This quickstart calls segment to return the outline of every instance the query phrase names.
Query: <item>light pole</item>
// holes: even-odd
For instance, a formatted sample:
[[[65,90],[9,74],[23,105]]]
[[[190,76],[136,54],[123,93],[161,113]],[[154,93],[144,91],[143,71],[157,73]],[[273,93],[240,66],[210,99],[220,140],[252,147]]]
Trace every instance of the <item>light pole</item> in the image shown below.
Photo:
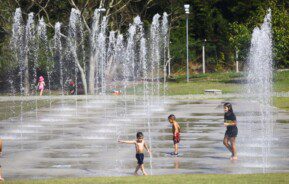
[[[189,50],[188,46],[189,48],[188,43],[188,21],[189,9],[190,5],[189,4],[185,4],[184,7],[186,15],[186,44],[187,60],[187,66],[186,68],[187,72],[186,70],[187,74],[187,82],[189,82]]]
[[[205,49],[206,39],[204,39],[202,49],[202,65],[203,73],[205,73]]]
[[[239,73],[239,67],[238,54],[238,49],[236,49],[236,73]]]
[[[107,10],[104,8],[99,8],[97,10],[101,13],[103,13]]]

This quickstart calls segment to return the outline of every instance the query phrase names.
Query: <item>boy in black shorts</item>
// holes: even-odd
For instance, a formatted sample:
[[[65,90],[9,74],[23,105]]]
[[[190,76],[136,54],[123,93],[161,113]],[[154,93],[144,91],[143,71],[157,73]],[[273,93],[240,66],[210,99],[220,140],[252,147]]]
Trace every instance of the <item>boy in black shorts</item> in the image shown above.
[[[136,152],[136,158],[138,162],[138,164],[135,170],[135,173],[134,173],[136,176],[138,171],[140,168],[143,174],[143,175],[147,175],[146,171],[145,173],[143,162],[144,158],[144,147],[148,152],[150,155],[151,153],[149,149],[147,144],[145,143],[143,134],[141,133],[143,132],[139,132],[136,134],[136,138],[138,139],[131,141],[126,141],[118,140],[118,142],[123,143],[131,144],[135,144]]]

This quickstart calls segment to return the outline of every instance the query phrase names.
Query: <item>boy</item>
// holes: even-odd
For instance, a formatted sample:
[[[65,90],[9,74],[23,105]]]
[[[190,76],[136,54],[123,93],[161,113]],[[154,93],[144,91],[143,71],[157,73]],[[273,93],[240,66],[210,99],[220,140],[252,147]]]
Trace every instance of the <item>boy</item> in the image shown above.
[[[174,153],[172,153],[172,154],[177,156],[178,154],[178,144],[180,141],[180,127],[178,123],[177,124],[175,115],[171,114],[170,116],[169,114],[168,120],[172,125],[173,140],[174,144]]]
[[[145,142],[143,137],[144,137],[142,132],[137,132],[136,137],[137,139],[132,141],[128,141],[118,140],[118,142],[123,143],[131,144],[135,144],[136,152],[136,158],[138,162],[138,164],[135,170],[134,174],[137,175],[138,170],[141,169],[143,175],[147,175],[146,171],[145,173],[143,162],[144,158],[144,148],[146,149],[149,154],[151,154],[151,153],[146,143]]]
[[[0,157],[2,157],[2,146],[3,144],[2,139],[0,139]],[[0,164],[0,182],[5,180],[4,179],[2,176],[2,169]]]

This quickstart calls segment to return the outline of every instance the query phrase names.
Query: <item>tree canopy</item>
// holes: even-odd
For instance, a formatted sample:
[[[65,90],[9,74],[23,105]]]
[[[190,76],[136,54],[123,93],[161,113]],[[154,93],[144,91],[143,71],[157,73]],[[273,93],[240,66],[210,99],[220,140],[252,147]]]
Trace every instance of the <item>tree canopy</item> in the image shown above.
[[[186,53],[186,29],[185,25],[186,17],[183,6],[190,3],[189,26],[189,38],[190,62],[196,65],[201,65],[201,53],[202,45],[206,38],[206,56],[210,71],[233,69],[235,58],[235,51],[239,52],[239,59],[242,63],[246,62],[247,53],[250,43],[251,34],[253,29],[261,24],[266,13],[270,7],[272,11],[272,21],[274,48],[274,59],[276,68],[284,68],[289,67],[289,14],[288,10],[289,6],[289,2],[282,0],[266,0],[264,1],[256,0],[157,0],[2,0],[0,4],[0,77],[2,82],[5,78],[7,66],[9,68],[12,53],[9,48],[12,29],[13,16],[16,8],[20,7],[23,13],[24,20],[26,20],[29,12],[34,12],[36,17],[39,19],[43,16],[48,26],[48,33],[49,37],[53,37],[54,31],[54,26],[56,22],[62,22],[64,27],[67,27],[70,14],[72,8],[80,10],[85,27],[85,31],[89,32],[94,10],[101,7],[106,9],[105,15],[109,17],[109,29],[124,32],[132,22],[134,17],[139,15],[146,26],[152,22],[152,17],[157,13],[161,14],[166,11],[169,14],[170,24],[170,52],[172,63],[178,66],[177,69],[185,67]]]

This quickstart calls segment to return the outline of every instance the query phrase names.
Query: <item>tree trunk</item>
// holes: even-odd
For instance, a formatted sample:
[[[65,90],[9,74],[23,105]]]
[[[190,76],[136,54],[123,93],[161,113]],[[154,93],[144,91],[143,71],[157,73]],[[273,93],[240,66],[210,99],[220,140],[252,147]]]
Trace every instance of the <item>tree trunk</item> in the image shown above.
[[[76,55],[73,57],[75,57],[75,61],[80,72],[81,76],[81,78],[83,85],[85,95],[87,95],[87,86],[86,77],[85,73],[78,60]]]
[[[83,89],[86,96],[87,94],[87,86],[86,75],[84,70],[80,64],[80,63],[77,56],[75,49],[72,53],[73,59],[74,57],[74,62],[75,62],[79,71],[81,75],[81,80],[83,85]],[[79,73],[76,73],[76,77],[78,74]],[[76,84],[77,86],[77,83]]]
[[[95,92],[94,84],[95,82],[95,65],[96,63],[95,58],[93,52],[90,57],[89,66],[89,84],[88,84],[89,86],[88,91],[89,89],[88,93],[90,94],[94,94]]]
[[[95,94],[95,81],[96,73],[95,69],[97,65],[97,58],[96,49],[97,49],[95,45],[93,44],[96,44],[97,36],[98,36],[98,32],[100,24],[100,14],[99,12],[96,18],[96,21],[91,29],[91,47],[92,49],[90,54],[89,65],[88,89],[88,93],[91,94]],[[103,4],[104,2],[105,1],[101,0],[99,7],[99,8],[103,8]]]
[[[24,65],[23,63],[23,68],[24,72],[23,70],[24,78],[24,93],[25,95],[29,95],[30,84],[29,83],[29,77],[28,62],[28,52],[26,52],[25,54]],[[22,88],[21,91],[23,90]]]

